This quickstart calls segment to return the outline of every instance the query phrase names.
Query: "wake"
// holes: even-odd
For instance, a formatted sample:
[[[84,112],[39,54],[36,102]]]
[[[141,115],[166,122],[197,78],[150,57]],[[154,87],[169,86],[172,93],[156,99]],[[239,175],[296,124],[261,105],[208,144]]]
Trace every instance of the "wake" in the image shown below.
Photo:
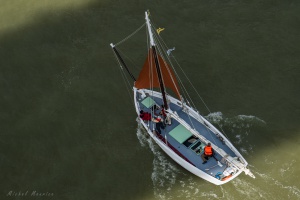
[[[283,190],[282,199],[287,196],[292,199],[300,199],[300,190],[295,186],[291,185],[287,185],[275,179],[270,175],[264,174],[252,166],[249,166],[257,178],[255,179],[251,179],[243,174],[227,184],[220,186],[215,186],[197,177],[186,171],[178,165],[161,150],[159,146],[155,143],[142,127],[142,125],[138,123],[137,133],[137,137],[142,147],[149,148],[154,153],[153,170],[151,177],[153,184],[153,190],[156,199],[161,199],[165,200],[172,199],[187,199],[194,200],[204,197],[207,199],[226,199],[230,200],[235,199],[252,199],[272,199],[280,197],[280,195],[274,195],[274,188],[278,190]],[[240,150],[242,154],[246,154],[253,153],[253,146],[246,141],[251,131],[251,127],[258,126],[264,126],[266,123],[262,120],[254,116],[239,115],[232,118],[224,118],[221,112],[211,114],[205,117],[212,123],[217,123],[224,127],[225,126],[229,127],[235,135],[235,141],[233,142],[241,145]],[[266,164],[267,164],[271,161],[265,160]]]

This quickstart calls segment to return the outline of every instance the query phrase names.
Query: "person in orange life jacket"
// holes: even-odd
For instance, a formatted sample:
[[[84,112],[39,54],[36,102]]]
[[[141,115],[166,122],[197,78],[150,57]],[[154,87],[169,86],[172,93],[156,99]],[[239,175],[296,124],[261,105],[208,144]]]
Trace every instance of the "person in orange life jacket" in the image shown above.
[[[162,121],[164,120],[159,116],[156,116],[152,118],[152,121],[156,123],[156,127],[155,128],[158,133],[161,134],[161,129],[164,129],[164,126]]]
[[[142,109],[140,112],[140,116],[142,120],[147,121],[151,120],[151,114],[147,112],[144,112]]]
[[[214,157],[214,151],[212,147],[211,148],[211,143],[208,143],[204,148],[204,152],[201,156],[201,157],[203,161],[202,165],[203,164],[207,163],[207,161],[210,157]]]

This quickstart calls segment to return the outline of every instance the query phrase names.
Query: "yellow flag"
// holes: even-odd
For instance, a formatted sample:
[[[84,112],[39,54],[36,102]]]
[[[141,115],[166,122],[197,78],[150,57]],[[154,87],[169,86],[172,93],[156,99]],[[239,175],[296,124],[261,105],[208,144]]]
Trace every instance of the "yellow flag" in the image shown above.
[[[156,30],[158,34],[161,34],[159,33],[165,29],[166,28],[159,28]]]

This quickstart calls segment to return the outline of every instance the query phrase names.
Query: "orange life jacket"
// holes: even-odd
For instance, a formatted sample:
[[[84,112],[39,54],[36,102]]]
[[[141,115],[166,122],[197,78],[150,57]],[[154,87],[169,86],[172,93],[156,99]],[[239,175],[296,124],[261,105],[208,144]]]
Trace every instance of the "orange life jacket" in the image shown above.
[[[213,151],[211,146],[206,146],[204,149],[204,154],[209,156],[213,154]]]

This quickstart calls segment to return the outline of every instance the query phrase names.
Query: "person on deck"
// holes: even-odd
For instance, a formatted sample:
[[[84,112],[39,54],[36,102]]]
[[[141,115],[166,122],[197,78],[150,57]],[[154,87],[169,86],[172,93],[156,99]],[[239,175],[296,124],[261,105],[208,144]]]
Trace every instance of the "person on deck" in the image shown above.
[[[204,148],[204,152],[201,156],[201,157],[203,161],[202,165],[203,164],[207,163],[207,161],[209,158],[214,156],[214,151],[212,147],[211,148],[211,143],[208,143]]]
[[[154,113],[156,116],[159,109],[159,106],[157,106],[156,104],[152,106],[151,109],[151,113]]]
[[[167,115],[166,114],[165,110],[164,105],[161,105],[161,110],[159,114],[163,117],[166,118]]]
[[[170,115],[167,115],[167,113],[165,109],[164,105],[161,105],[161,109],[159,113],[162,117],[163,118],[163,122],[164,126],[169,125],[170,127],[171,123],[171,119]]]
[[[140,112],[140,116],[142,120],[147,121],[151,120],[151,114],[147,112],[144,112],[142,109]]]
[[[155,129],[157,133],[161,134],[161,129],[164,129],[165,128],[163,122],[162,118],[160,116],[156,116],[152,118],[152,121],[156,123],[156,125]]]

